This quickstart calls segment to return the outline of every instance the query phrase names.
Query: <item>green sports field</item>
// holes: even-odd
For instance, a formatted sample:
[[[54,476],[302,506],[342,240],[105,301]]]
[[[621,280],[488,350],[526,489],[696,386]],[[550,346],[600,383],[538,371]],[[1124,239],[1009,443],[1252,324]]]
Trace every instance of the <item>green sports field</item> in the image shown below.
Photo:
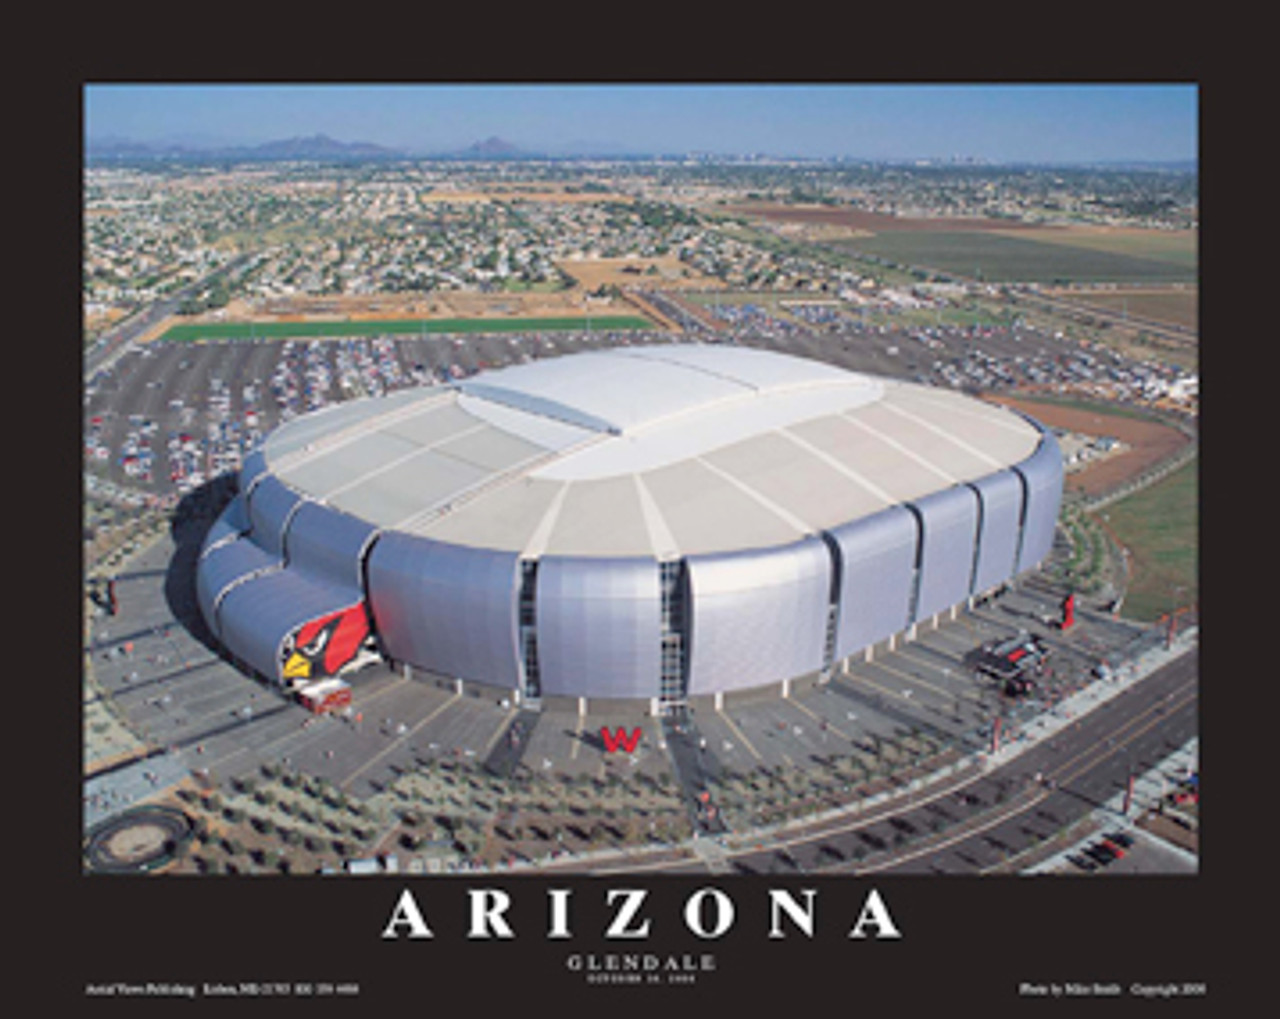
[[[190,341],[210,339],[255,339],[332,337],[386,335],[408,335],[509,332],[536,332],[581,330],[606,331],[648,329],[654,328],[652,323],[639,316],[578,317],[369,320],[345,321],[341,320],[253,323],[212,322],[183,324],[170,327],[159,339],[171,341]]]

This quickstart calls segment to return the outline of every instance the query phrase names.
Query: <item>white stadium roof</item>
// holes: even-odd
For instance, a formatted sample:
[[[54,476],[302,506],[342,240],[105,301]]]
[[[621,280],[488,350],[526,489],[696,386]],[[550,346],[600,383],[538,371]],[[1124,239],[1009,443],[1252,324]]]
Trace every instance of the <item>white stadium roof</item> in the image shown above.
[[[388,398],[350,402],[285,424],[269,436],[264,451],[271,472],[301,493],[377,525],[454,543],[537,555],[654,556],[661,558],[783,544],[958,482],[975,480],[1029,457],[1040,441],[1036,428],[1013,412],[949,391],[852,373],[823,363],[756,349],[719,345],[656,345],[577,354],[489,371],[452,386],[399,391]]]

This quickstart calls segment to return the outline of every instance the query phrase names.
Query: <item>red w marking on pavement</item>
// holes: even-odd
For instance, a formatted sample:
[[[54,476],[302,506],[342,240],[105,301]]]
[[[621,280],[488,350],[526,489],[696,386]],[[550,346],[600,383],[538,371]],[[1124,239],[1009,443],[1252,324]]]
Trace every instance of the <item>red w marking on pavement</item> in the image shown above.
[[[617,751],[620,745],[628,753],[633,752],[639,741],[642,731],[640,727],[635,727],[628,736],[623,727],[619,726],[612,734],[607,727],[602,727],[600,731],[607,752],[613,753]]]

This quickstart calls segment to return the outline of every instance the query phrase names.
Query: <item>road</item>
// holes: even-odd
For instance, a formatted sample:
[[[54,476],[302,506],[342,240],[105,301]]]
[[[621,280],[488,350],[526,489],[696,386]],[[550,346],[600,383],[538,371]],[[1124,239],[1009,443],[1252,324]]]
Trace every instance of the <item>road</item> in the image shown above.
[[[89,378],[99,369],[106,366],[138,337],[162,319],[174,313],[187,298],[197,293],[222,275],[232,272],[253,256],[246,254],[239,257],[213,271],[207,276],[184,287],[175,294],[152,303],[108,330],[94,346],[84,354],[84,377]]]
[[[894,873],[959,873],[988,871],[1000,865],[1005,858],[1033,846],[1037,834],[1044,837],[1088,814],[1125,789],[1130,775],[1147,771],[1196,732],[1198,704],[1198,651],[1188,653],[1098,709],[1044,743],[1030,750],[996,774],[1000,779],[1013,779],[1007,808],[995,810],[971,832],[959,833],[942,845],[905,853],[889,866],[868,865],[861,870]],[[985,795],[992,788],[988,782],[976,794]]]
[[[720,849],[714,856],[714,870],[731,873],[764,874],[944,873],[967,874],[987,872],[1089,814],[1126,786],[1128,777],[1152,767],[1197,731],[1198,685],[1198,651],[1192,649],[999,768],[963,784],[921,794],[909,805],[891,813],[837,820],[746,850]],[[642,868],[649,872],[704,872],[713,868],[705,860],[686,857]]]

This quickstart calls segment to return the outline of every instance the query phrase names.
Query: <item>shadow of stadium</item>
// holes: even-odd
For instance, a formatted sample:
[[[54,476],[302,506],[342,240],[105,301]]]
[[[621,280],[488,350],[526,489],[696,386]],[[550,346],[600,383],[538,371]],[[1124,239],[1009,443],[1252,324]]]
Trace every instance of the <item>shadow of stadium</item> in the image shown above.
[[[176,547],[165,574],[164,593],[166,604],[176,621],[212,653],[226,660],[225,651],[207,625],[199,608],[196,585],[196,569],[202,544],[216,519],[237,491],[236,475],[227,471],[186,494],[175,507],[170,518],[170,535]]]

